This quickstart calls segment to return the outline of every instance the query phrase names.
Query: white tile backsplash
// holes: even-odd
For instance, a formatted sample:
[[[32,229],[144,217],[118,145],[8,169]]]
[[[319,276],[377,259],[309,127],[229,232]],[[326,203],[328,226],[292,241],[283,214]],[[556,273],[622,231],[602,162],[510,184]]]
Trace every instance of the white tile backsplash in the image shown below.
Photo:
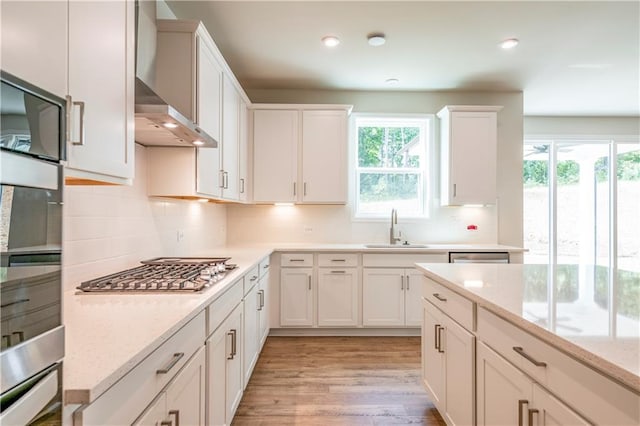
[[[169,199],[151,199],[146,196],[146,156],[144,147],[136,145],[136,175],[132,186],[65,186],[65,197],[63,226],[64,272],[64,290],[72,290],[82,281],[138,265],[140,260],[158,256],[192,255],[224,245],[226,241],[227,206],[219,204]],[[184,235],[180,242],[177,237],[178,230]]]

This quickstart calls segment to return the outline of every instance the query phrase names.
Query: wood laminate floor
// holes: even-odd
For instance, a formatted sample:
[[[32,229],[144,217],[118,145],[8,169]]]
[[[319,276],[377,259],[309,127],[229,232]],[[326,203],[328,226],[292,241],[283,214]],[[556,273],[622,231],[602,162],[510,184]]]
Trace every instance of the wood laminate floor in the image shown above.
[[[233,426],[252,425],[310,425],[315,426],[402,425],[406,424],[439,425],[445,424],[428,397],[421,383],[420,356],[420,337],[268,337],[233,422]]]

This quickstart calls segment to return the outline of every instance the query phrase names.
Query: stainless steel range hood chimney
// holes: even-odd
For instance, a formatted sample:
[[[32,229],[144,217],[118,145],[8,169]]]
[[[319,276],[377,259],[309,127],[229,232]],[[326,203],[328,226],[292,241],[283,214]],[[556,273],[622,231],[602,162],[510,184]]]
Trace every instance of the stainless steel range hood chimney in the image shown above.
[[[136,5],[136,70],[135,93],[135,141],[145,146],[202,147],[218,147],[217,141],[161,98],[154,90],[156,81],[155,75],[156,39],[156,0],[137,0]]]

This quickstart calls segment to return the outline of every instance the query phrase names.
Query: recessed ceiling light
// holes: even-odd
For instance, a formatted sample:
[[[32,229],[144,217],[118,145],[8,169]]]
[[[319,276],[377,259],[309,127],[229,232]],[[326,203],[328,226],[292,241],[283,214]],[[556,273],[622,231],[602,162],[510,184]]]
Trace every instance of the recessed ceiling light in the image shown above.
[[[163,126],[167,128],[177,128],[178,126],[178,125],[172,122],[167,122],[163,123]]]
[[[390,78],[384,81],[388,85],[394,86],[398,84],[399,84],[399,79],[395,78]]]
[[[321,39],[321,40],[325,46],[330,47],[334,47],[340,44],[340,41],[338,37],[329,35],[331,36],[326,36]]]
[[[510,38],[512,39],[507,39],[501,42],[499,45],[502,49],[511,49],[515,47],[519,44],[519,40],[515,38]]]
[[[384,45],[386,41],[384,34],[378,33],[374,33],[376,34],[372,34],[368,35],[368,44],[375,47]]]
[[[199,146],[204,145],[204,142],[201,140],[195,140],[191,143],[194,145]]]

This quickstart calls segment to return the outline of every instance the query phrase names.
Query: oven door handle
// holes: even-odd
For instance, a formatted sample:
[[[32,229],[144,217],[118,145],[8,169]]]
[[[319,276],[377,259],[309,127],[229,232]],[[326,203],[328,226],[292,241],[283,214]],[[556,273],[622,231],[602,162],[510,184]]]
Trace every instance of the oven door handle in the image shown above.
[[[26,392],[23,396],[3,411],[0,415],[0,424],[28,424],[46,407],[47,407],[58,392],[58,370],[56,369],[49,373],[43,378],[35,383],[31,389]]]

